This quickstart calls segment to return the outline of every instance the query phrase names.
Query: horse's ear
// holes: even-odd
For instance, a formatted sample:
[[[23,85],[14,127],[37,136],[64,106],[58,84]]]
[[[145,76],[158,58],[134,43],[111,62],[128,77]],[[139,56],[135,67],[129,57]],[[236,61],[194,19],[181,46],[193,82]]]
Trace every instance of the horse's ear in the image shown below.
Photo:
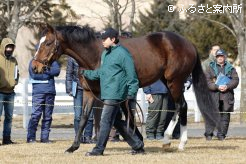
[[[54,28],[50,25],[49,25],[47,22],[46,27],[48,30],[49,31],[53,33],[54,32]]]
[[[42,23],[41,22],[38,26],[39,31],[43,31],[47,28],[46,24]]]

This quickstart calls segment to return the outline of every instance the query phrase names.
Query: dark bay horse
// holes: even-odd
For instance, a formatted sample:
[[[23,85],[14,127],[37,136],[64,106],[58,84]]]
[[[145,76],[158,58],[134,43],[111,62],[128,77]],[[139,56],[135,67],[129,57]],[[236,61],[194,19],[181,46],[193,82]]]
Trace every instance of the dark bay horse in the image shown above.
[[[175,103],[176,110],[179,111],[179,115],[181,120],[181,140],[179,145],[179,149],[183,150],[187,140],[187,105],[183,93],[183,89],[184,83],[189,75],[192,74],[193,86],[198,105],[207,125],[215,127],[218,126],[219,116],[218,111],[216,111],[213,100],[209,93],[205,77],[202,69],[200,60],[195,47],[191,43],[181,36],[172,32],[159,32],[136,38],[120,40],[121,44],[129,50],[133,57],[135,66],[140,83],[140,87],[146,86],[160,79],[167,85],[170,92],[171,97]],[[36,73],[41,73],[44,67],[48,67],[52,61],[57,60],[62,54],[66,54],[74,58],[80,66],[86,69],[97,69],[100,65],[100,59],[103,49],[101,39],[96,38],[93,30],[88,26],[79,27],[77,26],[66,26],[54,28],[48,25],[47,26],[40,41],[39,48],[36,53],[32,64],[33,68]],[[81,119],[79,132],[73,144],[66,152],[73,152],[79,148],[79,139],[84,128],[94,100],[93,93],[97,96],[100,92],[99,87],[99,81],[92,81],[86,80],[88,84],[82,78],[81,81],[85,90],[84,95],[83,108],[85,112]],[[164,145],[170,145],[170,137],[178,119],[173,119],[170,123],[164,135]],[[90,88],[93,92],[87,92]]]

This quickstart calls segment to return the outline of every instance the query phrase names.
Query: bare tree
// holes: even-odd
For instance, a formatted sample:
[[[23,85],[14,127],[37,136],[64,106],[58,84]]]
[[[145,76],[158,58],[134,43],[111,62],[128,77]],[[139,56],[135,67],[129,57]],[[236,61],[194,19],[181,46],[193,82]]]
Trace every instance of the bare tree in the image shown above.
[[[128,27],[129,30],[132,31],[132,27],[135,14],[135,9],[136,11],[135,4],[135,0],[130,0],[132,1],[126,0],[124,4],[120,3],[120,0],[102,0],[109,6],[110,14],[110,22],[113,28],[117,29],[119,31],[120,35],[123,29],[122,17],[130,3],[131,3],[131,8],[130,21],[130,25]]]
[[[8,29],[7,27],[8,37],[9,37],[14,40],[15,40],[19,28],[23,26],[26,22],[30,21],[31,18],[37,10],[46,0],[41,0],[37,3],[33,9],[29,10],[24,7],[26,5],[27,7],[29,2],[24,0],[4,0],[0,2],[1,4],[2,2],[1,6],[5,7],[5,8],[7,12],[1,14],[1,18],[0,19],[4,21],[7,25]],[[23,12],[23,11],[27,11],[28,12]],[[21,10],[22,9],[24,10]]]

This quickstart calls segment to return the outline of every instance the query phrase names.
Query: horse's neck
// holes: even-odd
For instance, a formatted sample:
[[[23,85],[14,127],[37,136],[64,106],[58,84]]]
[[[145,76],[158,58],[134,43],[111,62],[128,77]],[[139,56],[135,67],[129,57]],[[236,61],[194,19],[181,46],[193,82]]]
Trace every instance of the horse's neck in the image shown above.
[[[103,48],[100,42],[100,40],[96,40],[95,42],[90,45],[86,46],[81,45],[81,46],[74,48],[69,47],[65,48],[65,53],[66,53],[77,61],[80,67],[82,67],[86,69],[94,69],[98,67],[99,67],[100,63],[100,58]]]

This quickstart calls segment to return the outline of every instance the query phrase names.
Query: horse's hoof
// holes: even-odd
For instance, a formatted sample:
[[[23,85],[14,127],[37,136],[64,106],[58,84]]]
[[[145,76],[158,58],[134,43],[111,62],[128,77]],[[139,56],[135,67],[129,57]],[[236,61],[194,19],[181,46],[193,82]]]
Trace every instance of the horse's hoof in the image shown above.
[[[72,152],[67,150],[63,153],[66,154],[70,154],[74,152]]]
[[[168,144],[163,144],[162,147],[163,149],[167,149],[170,148],[171,144],[172,143],[166,143]]]
[[[74,151],[69,148],[70,149],[68,149],[63,153],[68,154],[75,152]]]
[[[185,142],[181,142],[179,145],[178,150],[180,151],[184,151],[185,146],[187,142],[188,141],[183,141]]]
[[[75,147],[71,146],[70,148],[65,151],[65,153],[72,153],[80,147]]]

